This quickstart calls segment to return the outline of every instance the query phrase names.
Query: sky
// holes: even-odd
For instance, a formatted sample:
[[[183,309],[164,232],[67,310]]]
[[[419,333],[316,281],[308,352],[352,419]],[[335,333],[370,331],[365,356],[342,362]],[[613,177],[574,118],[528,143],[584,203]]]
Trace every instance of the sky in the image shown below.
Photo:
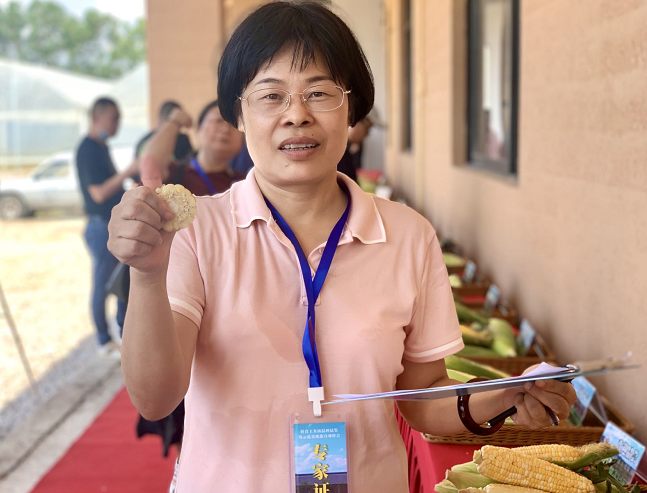
[[[52,0],[63,6],[69,11],[77,15],[81,15],[86,10],[93,7],[102,12],[109,13],[120,19],[130,22],[145,16],[145,0]],[[0,5],[4,7],[7,4],[12,0],[0,0]],[[25,5],[30,4],[32,0],[16,0]]]
[[[346,439],[344,429],[344,423],[311,423],[307,424],[296,424],[294,429],[295,439],[295,458],[296,474],[312,474],[314,464],[323,464],[328,465],[328,472],[332,473],[337,472],[347,472],[346,443]],[[307,434],[307,430],[314,430],[313,434],[321,432],[316,430],[322,428],[334,427],[340,429],[339,438],[310,438]],[[314,452],[314,447],[317,442],[321,446],[326,445],[326,453],[323,460],[315,457]]]

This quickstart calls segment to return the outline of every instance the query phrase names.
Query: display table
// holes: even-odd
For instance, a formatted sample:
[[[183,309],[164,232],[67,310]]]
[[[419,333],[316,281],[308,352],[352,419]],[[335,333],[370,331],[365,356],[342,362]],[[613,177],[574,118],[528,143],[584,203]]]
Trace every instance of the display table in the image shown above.
[[[396,407],[396,414],[401,435],[403,439],[408,457],[410,493],[433,493],[435,485],[444,479],[446,470],[457,464],[464,463],[472,460],[474,451],[480,448],[480,445],[472,445],[434,444],[426,441],[420,432],[411,429],[402,417]]]

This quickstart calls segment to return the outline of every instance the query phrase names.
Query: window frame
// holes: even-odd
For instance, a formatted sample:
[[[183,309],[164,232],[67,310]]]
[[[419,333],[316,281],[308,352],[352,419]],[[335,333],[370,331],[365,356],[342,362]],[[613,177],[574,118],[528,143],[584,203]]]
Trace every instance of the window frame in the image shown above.
[[[414,144],[414,133],[415,119],[413,102],[414,82],[414,61],[413,16],[414,0],[403,0],[401,13],[402,17],[402,32],[401,36],[402,46],[402,82],[403,86],[402,97],[403,112],[402,110],[402,131],[401,136],[402,140],[401,151],[410,153],[413,152]]]
[[[475,103],[479,99],[477,94],[482,93],[482,82],[478,83],[482,65],[481,33],[483,4],[489,0],[469,0],[468,8],[467,96],[467,164],[472,167],[482,169],[506,176],[516,176],[518,171],[518,122],[519,104],[520,32],[520,0],[504,0],[511,3],[511,62],[510,131],[510,157],[499,160],[495,160],[479,156],[474,156],[473,137],[478,130],[480,108]]]
[[[36,170],[33,176],[34,180],[61,179],[65,179],[69,177],[71,170],[71,163],[69,159],[61,158],[56,158],[42,165],[41,169]],[[64,171],[64,174],[58,174],[63,171]]]

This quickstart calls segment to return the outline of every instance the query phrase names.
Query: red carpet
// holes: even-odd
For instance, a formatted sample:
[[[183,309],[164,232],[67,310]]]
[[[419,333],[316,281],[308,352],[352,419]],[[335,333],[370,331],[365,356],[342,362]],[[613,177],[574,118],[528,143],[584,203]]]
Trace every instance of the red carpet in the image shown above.
[[[31,493],[167,493],[172,476],[175,457],[175,451],[170,452],[168,458],[163,458],[160,437],[147,435],[141,439],[136,439],[135,428],[138,416],[124,388],[79,439],[37,485]]]

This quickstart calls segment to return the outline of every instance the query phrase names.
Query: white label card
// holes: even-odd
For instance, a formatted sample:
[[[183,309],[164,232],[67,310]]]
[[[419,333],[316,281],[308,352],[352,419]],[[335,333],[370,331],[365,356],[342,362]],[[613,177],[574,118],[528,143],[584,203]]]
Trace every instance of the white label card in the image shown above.
[[[476,264],[471,260],[467,262],[467,263],[463,271],[462,281],[465,283],[471,283],[474,281],[477,268]]]
[[[483,307],[483,313],[487,314],[492,313],[497,306],[500,298],[500,292],[499,288],[495,285],[491,284],[486,294],[486,298]]]
[[[520,325],[519,333],[517,337],[517,343],[520,352],[519,356],[523,357],[527,355],[535,340],[536,332],[525,318]]]
[[[572,384],[577,394],[577,398],[570,411],[569,421],[575,426],[581,426],[582,423],[588,411],[590,405],[596,392],[596,388],[584,377],[578,377],[572,380]]]
[[[631,483],[632,479],[645,451],[645,446],[629,435],[612,422],[608,422],[602,436],[602,441],[615,446],[620,452],[617,462],[611,467],[610,473],[619,481],[625,484]]]

